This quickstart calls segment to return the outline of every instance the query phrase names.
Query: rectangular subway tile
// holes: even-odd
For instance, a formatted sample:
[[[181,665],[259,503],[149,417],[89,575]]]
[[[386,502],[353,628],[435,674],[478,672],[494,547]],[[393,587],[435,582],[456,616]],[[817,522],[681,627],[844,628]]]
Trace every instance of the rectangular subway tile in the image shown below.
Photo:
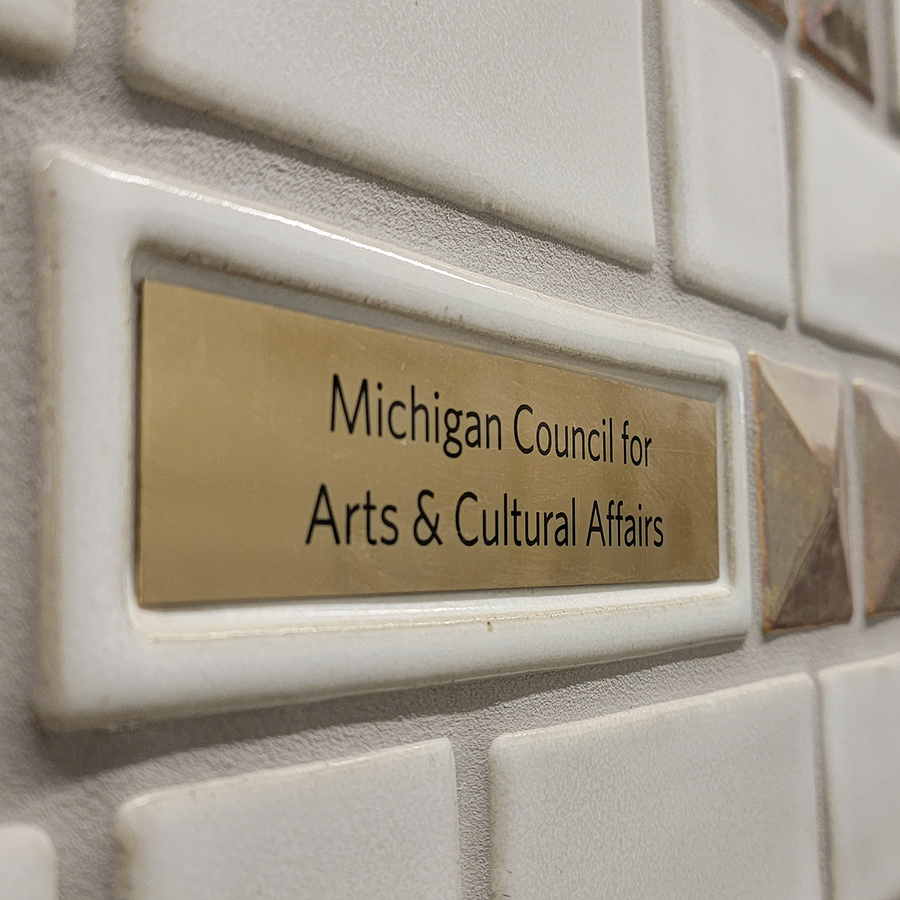
[[[796,94],[796,180],[801,324],[841,344],[852,344],[900,357],[900,149],[868,127],[800,73],[794,79]]]
[[[897,773],[900,753],[900,654],[827,669],[819,673],[822,695],[825,773],[830,824],[832,870],[835,900],[895,900],[900,894],[900,778]]]
[[[131,801],[119,813],[117,828],[122,854],[119,891],[124,900],[219,900],[226,897],[264,897],[268,900],[460,900],[455,770],[450,742],[441,740],[378,752],[361,757],[261,772],[160,791]]]
[[[133,85],[313,149],[338,160],[642,267],[649,265],[654,244],[643,74],[642,3],[638,0],[578,0],[563,7],[478,0],[389,0],[375,4],[352,0],[128,0],[127,66]]]
[[[789,251],[787,167],[783,105],[780,76],[774,60],[765,49],[705,0],[667,0],[663,7],[664,37],[674,261],[675,276],[680,282],[737,306],[774,319],[785,319],[793,304]]]
[[[57,893],[56,861],[54,848],[48,836],[40,829],[26,825],[0,826],[0,895],[6,900],[55,900]]]
[[[805,675],[796,675],[586,721],[499,737],[490,753],[493,836],[494,896],[526,900],[601,896],[606,900],[642,897],[726,897],[737,900],[813,900],[820,897],[813,754],[812,681]]]

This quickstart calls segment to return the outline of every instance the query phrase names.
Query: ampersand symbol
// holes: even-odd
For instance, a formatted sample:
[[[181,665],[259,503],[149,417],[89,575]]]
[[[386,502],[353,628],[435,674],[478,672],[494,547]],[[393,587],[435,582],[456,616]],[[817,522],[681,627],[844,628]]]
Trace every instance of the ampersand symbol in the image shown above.
[[[417,499],[419,514],[414,523],[414,536],[417,543],[421,546],[426,546],[436,540],[439,545],[443,543],[438,533],[438,526],[440,518],[440,514],[436,512],[433,523],[428,514],[424,509],[422,505],[423,497],[434,498],[434,493],[428,489],[420,491]],[[425,527],[429,531],[426,537],[420,537],[420,525]]]

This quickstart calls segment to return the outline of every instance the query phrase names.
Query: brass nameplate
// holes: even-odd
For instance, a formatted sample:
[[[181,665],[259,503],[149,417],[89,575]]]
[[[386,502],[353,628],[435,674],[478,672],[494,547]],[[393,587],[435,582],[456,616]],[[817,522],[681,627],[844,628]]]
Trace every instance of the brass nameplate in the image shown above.
[[[171,285],[145,281],[141,297],[137,578],[140,603],[145,606],[463,590],[713,580],[719,577],[716,408],[713,403],[569,370]]]

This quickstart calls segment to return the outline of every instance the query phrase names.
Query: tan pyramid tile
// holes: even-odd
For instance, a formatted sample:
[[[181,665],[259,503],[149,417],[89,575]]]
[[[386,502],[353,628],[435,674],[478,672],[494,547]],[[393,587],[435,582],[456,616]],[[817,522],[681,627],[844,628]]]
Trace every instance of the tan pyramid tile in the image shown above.
[[[900,394],[857,380],[854,385],[857,426],[858,453],[862,498],[866,610],[869,615],[900,611]]]
[[[799,5],[800,28],[799,33],[800,44],[804,51],[871,101],[873,97],[866,0],[800,0]]]
[[[753,352],[750,356],[754,384],[764,625],[766,631],[823,625],[850,620],[852,606],[845,550],[844,466],[839,379],[832,376],[776,362]]]

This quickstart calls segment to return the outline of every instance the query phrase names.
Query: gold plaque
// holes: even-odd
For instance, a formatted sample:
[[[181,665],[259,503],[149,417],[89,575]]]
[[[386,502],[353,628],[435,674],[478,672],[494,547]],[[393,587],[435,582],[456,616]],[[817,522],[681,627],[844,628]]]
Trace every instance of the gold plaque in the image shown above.
[[[272,306],[149,281],[143,284],[141,316],[137,576],[139,599],[144,606],[465,590],[715,580],[719,570],[717,503],[717,428],[715,403],[610,379]]]

